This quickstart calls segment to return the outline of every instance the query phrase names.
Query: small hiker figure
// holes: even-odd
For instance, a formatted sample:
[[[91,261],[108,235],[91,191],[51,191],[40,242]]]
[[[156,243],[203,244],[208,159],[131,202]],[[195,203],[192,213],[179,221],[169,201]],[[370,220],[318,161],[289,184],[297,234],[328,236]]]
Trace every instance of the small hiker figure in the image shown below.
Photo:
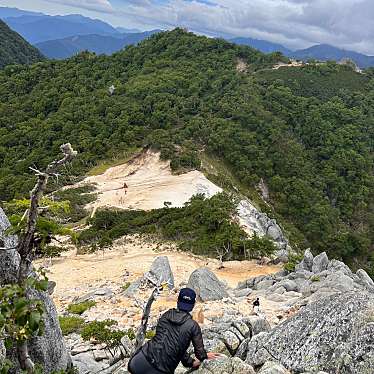
[[[258,313],[260,312],[260,301],[258,296],[253,303],[253,312],[257,314]]]
[[[127,186],[126,182],[124,182],[123,186],[124,192],[125,190],[125,196],[127,194],[128,184]]]

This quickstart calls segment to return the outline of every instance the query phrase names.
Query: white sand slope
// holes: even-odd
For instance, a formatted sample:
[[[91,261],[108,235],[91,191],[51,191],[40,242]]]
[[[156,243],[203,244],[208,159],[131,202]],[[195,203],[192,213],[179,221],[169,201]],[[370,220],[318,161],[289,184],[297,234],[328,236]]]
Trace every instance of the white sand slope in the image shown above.
[[[125,164],[110,168],[104,173],[100,175],[87,177],[82,183],[95,183],[99,195],[97,200],[89,206],[94,211],[100,207],[115,207],[125,209],[132,209],[147,210],[156,209],[164,207],[164,202],[171,202],[171,207],[181,207],[194,195],[202,192],[205,196],[210,197],[217,193],[221,192],[221,188],[211,182],[199,171],[195,170],[184,174],[176,175],[172,174],[169,161],[160,161],[160,154],[148,150]],[[123,188],[125,182],[128,188]]]

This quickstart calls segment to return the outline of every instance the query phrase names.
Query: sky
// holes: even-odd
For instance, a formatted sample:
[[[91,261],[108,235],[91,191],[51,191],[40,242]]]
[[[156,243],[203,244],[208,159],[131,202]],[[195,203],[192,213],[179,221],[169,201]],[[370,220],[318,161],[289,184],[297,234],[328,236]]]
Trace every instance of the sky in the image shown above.
[[[65,14],[78,13],[94,18],[99,18],[115,26],[145,30],[158,28],[169,29],[180,26],[195,32],[213,36],[218,35],[226,37],[243,36],[280,43],[291,49],[305,48],[315,44],[324,43],[368,54],[374,55],[374,0],[0,0],[0,6],[9,6],[51,14]]]

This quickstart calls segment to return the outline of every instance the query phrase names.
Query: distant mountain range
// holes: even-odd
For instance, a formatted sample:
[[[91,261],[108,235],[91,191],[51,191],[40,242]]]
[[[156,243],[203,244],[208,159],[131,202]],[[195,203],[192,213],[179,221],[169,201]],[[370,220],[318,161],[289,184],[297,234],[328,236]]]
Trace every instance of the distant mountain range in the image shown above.
[[[96,35],[98,34],[85,35],[81,35],[55,40],[46,41],[36,44],[36,46],[46,57],[56,59],[62,59],[70,57],[82,51],[86,50],[100,54],[105,54],[109,55],[122,49],[128,45],[136,44],[161,30],[154,30],[140,33],[122,34],[118,36]]]
[[[44,55],[50,58],[67,58],[83,50],[87,50],[101,54],[110,54],[117,51],[130,44],[135,44],[161,30],[156,30],[144,32],[135,29],[120,27],[116,28],[100,20],[88,18],[81,15],[51,16],[41,13],[25,11],[14,8],[0,7],[0,16],[13,30],[17,32],[30,43],[39,48]],[[250,46],[266,53],[278,51],[289,57],[304,60],[314,59],[323,61],[330,60],[340,61],[345,58],[353,60],[359,67],[364,68],[374,66],[374,57],[324,44],[318,45],[305,49],[293,51],[280,44],[274,43],[268,41],[242,37],[230,39],[233,43]]]
[[[3,20],[15,31],[25,38],[29,43],[34,44],[50,40],[60,39],[80,35],[98,34],[103,35],[118,35],[122,34],[116,29],[103,21],[92,19],[78,15],[59,16],[33,15],[20,15],[22,16],[8,17],[4,17]]]
[[[285,55],[288,56],[288,55],[293,52],[289,49],[280,44],[274,43],[268,41],[242,37],[239,37],[228,40],[236,44],[245,45],[246,45],[259,50],[265,53],[280,52]]]

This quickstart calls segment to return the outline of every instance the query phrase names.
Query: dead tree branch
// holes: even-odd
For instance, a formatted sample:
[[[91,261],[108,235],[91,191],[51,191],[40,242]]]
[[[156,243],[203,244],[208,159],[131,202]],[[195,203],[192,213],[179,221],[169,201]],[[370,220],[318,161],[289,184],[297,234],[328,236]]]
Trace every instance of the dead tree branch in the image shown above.
[[[70,143],[65,143],[60,148],[63,154],[62,158],[58,160],[55,160],[49,164],[44,172],[31,168],[36,174],[38,179],[30,195],[30,206],[23,216],[27,216],[26,230],[21,234],[17,249],[20,255],[20,264],[18,272],[18,284],[23,287],[32,270],[32,243],[36,229],[37,220],[40,202],[46,189],[49,176],[57,176],[56,172],[59,167],[72,160],[77,154],[73,149]],[[29,356],[27,342],[26,341],[17,347],[18,358],[22,369],[31,374],[34,370],[34,364]]]
[[[147,302],[143,311],[143,314],[140,327],[138,329],[136,337],[135,351],[139,349],[143,344],[145,339],[148,322],[150,316],[151,308],[153,303],[156,299],[160,292],[160,287],[156,287],[153,291]]]

